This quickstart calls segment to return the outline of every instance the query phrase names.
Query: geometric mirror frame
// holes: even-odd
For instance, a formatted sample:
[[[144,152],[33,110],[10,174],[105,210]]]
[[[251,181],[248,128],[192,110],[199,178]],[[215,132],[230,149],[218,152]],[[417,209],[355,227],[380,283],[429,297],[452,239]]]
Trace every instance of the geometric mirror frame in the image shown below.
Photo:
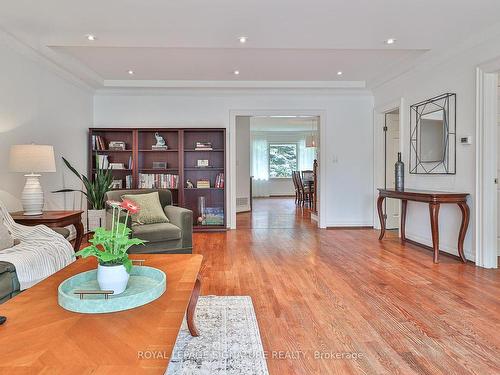
[[[415,104],[410,107],[410,164],[409,173],[414,174],[456,174],[456,94],[452,93],[447,93]]]

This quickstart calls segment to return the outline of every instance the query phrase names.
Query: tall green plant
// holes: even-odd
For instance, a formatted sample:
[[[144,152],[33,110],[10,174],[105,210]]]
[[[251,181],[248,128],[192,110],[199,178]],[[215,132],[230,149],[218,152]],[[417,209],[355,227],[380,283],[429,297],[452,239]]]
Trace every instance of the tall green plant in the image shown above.
[[[78,189],[63,189],[55,191],[53,193],[81,191],[85,195],[89,205],[89,209],[100,210],[106,208],[106,202],[105,195],[111,186],[113,177],[110,169],[105,169],[97,168],[94,180],[90,181],[85,175],[81,175],[63,156],[62,158],[64,163],[83,183],[85,187],[85,191]],[[96,164],[98,167],[97,156],[96,156]]]

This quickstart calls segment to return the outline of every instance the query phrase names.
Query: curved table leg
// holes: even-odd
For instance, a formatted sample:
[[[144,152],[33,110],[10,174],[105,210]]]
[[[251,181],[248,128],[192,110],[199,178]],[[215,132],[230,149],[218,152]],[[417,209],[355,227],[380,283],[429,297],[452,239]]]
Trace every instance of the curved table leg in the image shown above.
[[[440,204],[438,203],[430,203],[429,206],[431,226],[432,238],[434,254],[434,263],[439,263],[439,233],[438,220]]]
[[[74,224],[76,231],[76,236],[74,246],[74,250],[76,251],[80,250],[80,247],[81,245],[84,232],[84,227],[80,219],[78,222]]]
[[[462,220],[459,234],[458,243],[458,249],[459,255],[461,259],[465,264],[466,260],[466,259],[464,255],[464,248],[463,250],[464,241],[468,226],[470,217],[470,212],[469,207],[466,202],[461,202],[463,203],[458,203],[458,205],[462,213]]]
[[[386,226],[383,210],[383,202],[385,198],[386,197],[380,196],[379,196],[377,200],[377,206],[378,214],[381,226],[381,230],[379,238],[379,240],[382,240],[385,234]]]
[[[198,337],[199,333],[194,321],[196,306],[200,294],[201,288],[201,279],[198,274],[195,284],[188,306],[187,313],[187,323],[190,334],[194,337]]]
[[[401,222],[400,229],[401,237],[401,241],[404,242],[406,241],[405,230],[406,217],[407,209],[407,200],[404,200],[404,198],[401,202]]]

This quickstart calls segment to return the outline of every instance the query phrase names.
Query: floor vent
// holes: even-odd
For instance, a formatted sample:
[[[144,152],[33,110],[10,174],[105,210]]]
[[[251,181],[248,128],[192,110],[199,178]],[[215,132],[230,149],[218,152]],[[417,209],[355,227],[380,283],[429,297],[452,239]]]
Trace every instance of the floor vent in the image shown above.
[[[239,197],[241,198],[236,198],[236,205],[239,206],[247,206],[249,202],[249,198],[247,197]]]

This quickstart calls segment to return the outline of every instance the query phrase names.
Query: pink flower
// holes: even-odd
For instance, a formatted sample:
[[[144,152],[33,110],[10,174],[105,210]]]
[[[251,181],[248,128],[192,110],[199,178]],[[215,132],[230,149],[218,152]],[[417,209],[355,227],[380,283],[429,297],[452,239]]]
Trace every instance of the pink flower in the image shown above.
[[[123,200],[120,206],[131,214],[135,214],[139,211],[140,207],[137,204],[130,200],[124,199],[126,200]]]

